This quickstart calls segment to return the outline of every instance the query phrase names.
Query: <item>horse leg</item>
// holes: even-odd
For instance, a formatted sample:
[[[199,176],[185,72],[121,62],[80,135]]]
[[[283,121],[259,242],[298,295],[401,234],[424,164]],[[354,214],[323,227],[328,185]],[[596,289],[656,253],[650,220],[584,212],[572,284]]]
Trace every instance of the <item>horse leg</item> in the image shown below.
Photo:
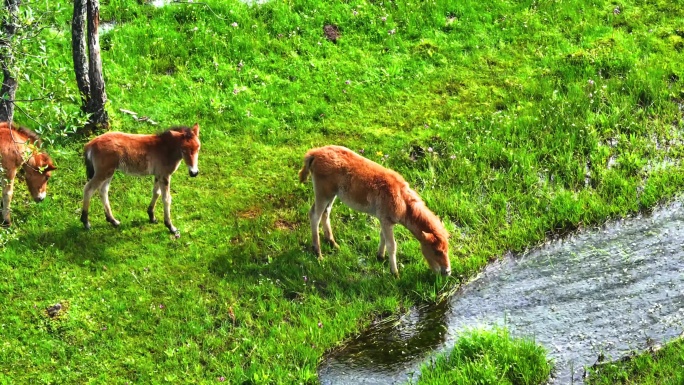
[[[381,222],[382,230],[384,236],[385,242],[389,256],[390,268],[391,272],[395,277],[399,277],[396,258],[396,242],[394,238],[393,229],[393,224],[386,222]]]
[[[320,238],[318,230],[322,216],[329,202],[323,198],[322,194],[316,193],[315,197],[315,201],[310,210],[309,214],[311,226],[313,247],[314,252],[319,260],[323,259],[320,247]]]
[[[313,250],[316,255],[318,259],[322,259],[322,255],[320,249],[320,238],[318,233],[318,229],[322,213],[319,213],[317,209],[317,202],[314,202],[309,212],[310,223],[312,235]]]
[[[87,182],[84,188],[84,196],[81,217],[81,222],[83,223],[86,230],[89,230],[91,227],[88,217],[88,213],[91,199],[93,195],[99,188],[106,178],[102,178],[102,176],[95,174],[91,180]]]
[[[113,217],[111,209],[108,195],[109,187],[112,177],[107,178],[101,185],[99,189],[104,208],[106,220],[110,223],[115,227],[118,227],[121,223]]]
[[[386,245],[384,233],[381,228],[380,235],[380,240],[378,250],[376,257],[377,256],[378,261],[382,261],[384,260],[385,252],[385,247]]]
[[[159,177],[155,176],[154,185],[152,193],[153,194],[152,199],[147,211],[149,217],[150,223],[156,223],[158,222],[155,216],[154,211],[155,206],[158,199],[162,192],[162,190],[159,181]]]
[[[175,235],[179,237],[179,231],[173,225],[171,221],[170,206],[171,206],[170,181],[171,175],[161,177],[161,195],[164,206],[164,222],[169,231]]]
[[[10,209],[10,203],[12,198],[13,192],[13,188],[14,180],[16,175],[16,171],[12,172],[8,171],[5,177],[2,181],[2,226],[7,227],[11,226]]]
[[[339,248],[339,245],[335,241],[332,232],[330,221],[330,214],[334,201],[336,197],[333,197],[331,201],[325,206],[325,210],[323,212],[322,217],[324,233],[324,236],[326,240],[331,246],[335,248]]]

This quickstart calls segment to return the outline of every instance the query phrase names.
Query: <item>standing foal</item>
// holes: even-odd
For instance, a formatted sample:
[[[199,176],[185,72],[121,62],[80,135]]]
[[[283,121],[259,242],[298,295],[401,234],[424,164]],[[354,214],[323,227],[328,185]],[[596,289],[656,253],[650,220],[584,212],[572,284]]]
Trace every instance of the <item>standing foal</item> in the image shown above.
[[[0,177],[0,184],[2,188],[2,226],[11,226],[10,209],[10,204],[13,193],[14,180],[20,168],[25,172],[25,178],[27,186],[31,195],[36,202],[42,202],[46,196],[47,182],[51,176],[51,172],[56,169],[50,157],[46,153],[39,151],[40,139],[37,134],[23,127],[16,127],[13,123],[0,122],[0,171],[4,171]]]
[[[179,237],[179,232],[171,223],[170,207],[171,203],[170,186],[171,176],[176,170],[184,159],[191,177],[198,176],[198,156],[200,147],[199,134],[199,126],[197,122],[192,128],[184,127],[176,127],[155,135],[140,135],[117,132],[110,132],[99,136],[86,144],[84,154],[88,180],[84,190],[84,198],[81,219],[86,229],[90,229],[88,214],[91,196],[99,189],[105,212],[106,220],[116,227],[121,223],[113,217],[109,202],[108,193],[110,183],[115,171],[119,170],[125,173],[139,176],[154,175],[153,197],[147,211],[151,223],[157,223],[154,213],[155,204],[161,194],[164,205],[164,223],[171,233]]]
[[[398,223],[403,225],[419,240],[423,254],[433,271],[446,275],[450,274],[450,261],[448,255],[448,233],[437,216],[430,211],[418,195],[399,174],[363,157],[344,147],[338,146],[326,146],[308,151],[304,158],[304,164],[299,174],[300,180],[303,184],[311,172],[316,201],[309,212],[314,250],[320,260],[322,258],[318,228],[322,218],[324,223],[324,235],[326,240],[336,247],[330,224],[330,214],[333,203],[336,197],[353,209],[378,217],[381,224],[380,242],[377,257],[384,258],[386,245],[389,253],[391,272],[398,277],[396,258],[396,244],[393,233],[393,226]]]

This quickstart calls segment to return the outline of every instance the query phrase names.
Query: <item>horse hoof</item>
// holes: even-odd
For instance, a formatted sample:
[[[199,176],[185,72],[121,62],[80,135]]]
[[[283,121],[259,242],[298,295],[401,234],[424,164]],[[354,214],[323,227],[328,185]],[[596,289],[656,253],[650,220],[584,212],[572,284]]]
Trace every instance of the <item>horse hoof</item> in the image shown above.
[[[175,226],[174,227],[170,221],[165,220],[164,224],[170,232],[171,233],[175,235],[175,234],[180,232],[178,230]]]
[[[173,231],[173,238],[177,239],[180,238],[180,233],[177,229],[174,233]]]
[[[379,262],[383,262],[385,258],[384,259],[384,255],[376,254],[376,257]]]
[[[167,222],[165,222],[165,224],[170,233],[171,233],[175,235],[180,233],[179,230],[169,223]]]
[[[7,228],[11,227],[11,222],[10,220],[7,220],[3,221],[0,225],[1,227],[6,228]]]
[[[116,228],[119,227],[120,223],[119,221],[113,218],[107,218],[107,220],[112,226]]]
[[[158,222],[154,213],[154,211],[148,208],[148,211],[147,211],[149,219],[149,222],[155,224]]]
[[[82,211],[80,219],[84,226],[86,230],[90,230],[90,226],[91,227],[88,219],[88,215],[87,211]]]

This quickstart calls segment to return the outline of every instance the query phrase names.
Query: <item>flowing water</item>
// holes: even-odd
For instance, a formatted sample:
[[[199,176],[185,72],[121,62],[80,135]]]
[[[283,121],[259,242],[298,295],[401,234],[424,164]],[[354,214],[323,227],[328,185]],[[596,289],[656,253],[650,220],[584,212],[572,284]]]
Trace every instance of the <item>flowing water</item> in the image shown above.
[[[115,21],[112,21],[108,22],[103,22],[99,23],[98,33],[101,35],[105,34],[111,31],[116,27],[117,23]]]
[[[420,365],[436,354],[452,347],[460,334],[469,328],[507,327],[513,336],[529,337],[546,347],[549,356],[555,362],[554,384],[583,383],[584,367],[594,364],[601,353],[614,360],[634,350],[642,350],[679,336],[684,328],[684,207],[680,202],[657,210],[652,214],[619,221],[592,231],[585,231],[520,256],[508,256],[490,265],[474,280],[460,289],[447,303],[414,309],[399,320],[379,322],[338,351],[331,352],[319,368],[319,377],[322,384],[389,384],[404,383],[419,375]]]
[[[171,3],[173,1],[171,0],[153,0],[147,3],[158,8],[158,7],[162,7]]]
[[[194,2],[191,0],[180,0],[182,1],[174,0],[151,0],[146,3],[158,8],[168,5],[172,3],[179,3],[183,4],[192,3]],[[264,4],[270,0],[240,0],[240,2],[250,5],[257,5]],[[201,1],[197,3],[202,4]]]

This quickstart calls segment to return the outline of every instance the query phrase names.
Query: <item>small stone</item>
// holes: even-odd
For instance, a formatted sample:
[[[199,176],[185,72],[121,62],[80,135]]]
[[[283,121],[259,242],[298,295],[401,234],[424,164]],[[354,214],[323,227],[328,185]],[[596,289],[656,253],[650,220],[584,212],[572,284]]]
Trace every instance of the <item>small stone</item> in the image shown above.
[[[58,315],[61,309],[62,309],[62,305],[59,303],[56,304],[47,308],[47,313],[49,317],[53,318]]]
[[[326,38],[330,41],[334,43],[336,43],[338,38],[340,37],[340,34],[338,26],[333,24],[328,24],[323,27],[323,30]]]

